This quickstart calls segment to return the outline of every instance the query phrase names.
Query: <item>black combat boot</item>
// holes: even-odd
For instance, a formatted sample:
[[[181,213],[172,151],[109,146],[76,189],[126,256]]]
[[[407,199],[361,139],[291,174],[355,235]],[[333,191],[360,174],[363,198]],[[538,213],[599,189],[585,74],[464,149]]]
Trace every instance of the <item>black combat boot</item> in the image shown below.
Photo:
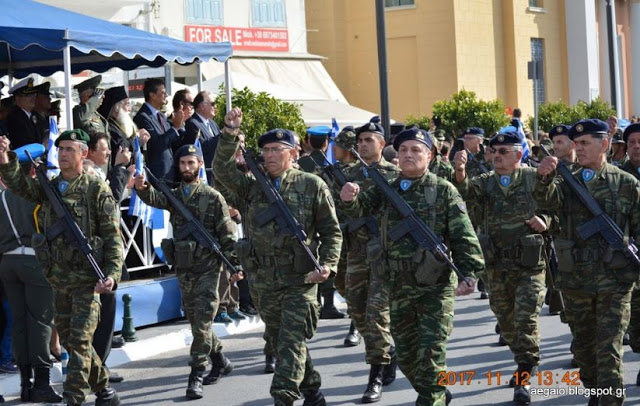
[[[520,363],[516,372],[518,375],[515,382],[514,391],[514,396],[513,400],[514,402],[527,405],[531,403],[530,384],[532,376],[535,372],[535,367],[528,364]]]
[[[276,362],[276,356],[272,355],[269,355],[265,356],[265,365],[264,372],[267,373],[273,373],[275,372]]]
[[[221,351],[220,352],[209,354],[212,362],[212,368],[209,374],[204,378],[203,383],[205,385],[215,384],[222,377],[227,375],[232,372],[234,367],[232,363],[227,359]]]
[[[355,325],[355,321],[352,320],[350,326],[349,331],[347,335],[344,340],[344,346],[346,347],[357,346],[360,344],[361,340],[361,336]]]
[[[60,403],[62,400],[62,396],[57,393],[50,385],[50,367],[35,367],[35,383],[30,396],[31,402],[38,403]]]
[[[95,406],[120,406],[120,400],[118,395],[114,389],[108,386],[96,393],[96,397]]]
[[[20,398],[22,402],[28,402],[31,400],[30,397],[31,390],[33,387],[33,380],[32,382],[33,375],[33,371],[31,365],[27,364],[18,365],[20,372],[20,377],[21,381],[20,385],[21,387]]]
[[[334,302],[334,291],[332,291],[323,293],[322,296],[324,300],[324,303],[321,309],[320,318],[323,319],[339,319],[346,318],[347,314],[340,311],[335,307]]]
[[[319,390],[315,390],[313,391],[307,391],[303,392],[304,400],[303,406],[326,406],[326,401],[321,391]]]
[[[391,359],[389,365],[384,365],[383,370],[383,375],[382,380],[383,386],[387,386],[394,382],[396,378],[397,362],[397,357],[395,347],[391,345],[390,349],[390,353]]]
[[[188,386],[186,392],[186,397],[189,399],[199,399],[203,397],[203,389],[202,387],[203,383],[204,367],[191,368],[191,372],[188,379]]]
[[[362,403],[373,403],[377,402],[381,400],[382,386],[382,381],[384,366],[382,365],[371,365],[368,385],[363,395],[362,399]]]
[[[501,333],[499,336],[498,342],[498,346],[507,346],[508,344],[502,335]]]

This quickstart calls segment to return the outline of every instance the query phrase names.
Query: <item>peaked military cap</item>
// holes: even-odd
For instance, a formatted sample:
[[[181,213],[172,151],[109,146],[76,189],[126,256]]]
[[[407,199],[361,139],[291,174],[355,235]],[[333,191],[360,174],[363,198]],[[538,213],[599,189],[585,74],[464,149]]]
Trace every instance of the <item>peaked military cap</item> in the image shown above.
[[[307,128],[307,135],[314,137],[321,138],[325,138],[330,136],[332,130],[331,127],[325,126],[315,126]]]
[[[290,147],[294,147],[295,143],[294,136],[292,132],[288,130],[284,129],[273,129],[264,134],[259,137],[258,142],[258,147],[261,148],[265,145],[271,143],[281,143],[286,145]]]
[[[488,146],[492,147],[495,145],[522,145],[522,141],[517,133],[512,131],[507,131],[498,134],[491,138]]]
[[[601,120],[597,119],[585,119],[579,121],[573,125],[569,131],[569,138],[573,140],[576,138],[586,134],[601,135],[606,135],[609,130],[609,125],[605,122]]]
[[[187,144],[182,146],[175,152],[174,157],[174,161],[177,163],[182,157],[189,156],[194,156],[198,157],[202,162],[203,158],[203,154],[200,147],[193,144]]]
[[[21,80],[9,89],[9,94],[14,95],[30,95],[36,93],[36,88],[34,85],[34,81],[32,77],[28,77]]]
[[[619,128],[618,128],[612,138],[611,144],[624,144],[625,142],[623,138],[623,131]]]
[[[441,141],[445,141],[445,137],[446,133],[445,131],[441,129],[438,129],[433,132],[433,134],[434,138],[438,141],[443,142]]]
[[[56,114],[61,113],[61,101],[59,98],[59,100],[52,101],[50,111],[49,109],[50,114]]]
[[[561,135],[568,136],[571,126],[563,124],[561,124],[553,127],[549,132],[549,136],[552,140],[554,136]]]
[[[480,136],[484,136],[485,133],[483,129],[479,127],[467,127],[464,134],[471,134]]]
[[[36,86],[33,88],[37,94],[50,95],[50,87],[51,83],[49,82],[44,82],[37,86]]]
[[[55,142],[55,146],[58,147],[61,141],[75,141],[83,143],[88,144],[90,137],[84,130],[80,129],[69,130],[65,131],[57,138]]]
[[[384,130],[380,124],[370,122],[370,123],[365,124],[357,129],[356,132],[356,139],[361,133],[366,132],[376,133],[384,136]]]
[[[356,143],[356,137],[353,126],[348,126],[343,128],[341,132],[335,137],[334,142],[340,147],[346,150],[350,150],[351,148],[355,147]]]
[[[407,141],[415,140],[420,142],[424,144],[431,150],[434,146],[431,138],[429,134],[424,130],[415,127],[413,128],[407,129],[398,134],[393,142],[393,146],[396,151],[398,150],[401,144]]]
[[[640,123],[633,123],[626,127],[623,134],[623,139],[625,143],[629,141],[628,140],[629,136],[633,133],[640,133]]]
[[[74,86],[74,89],[77,89],[79,93],[81,93],[86,90],[95,88],[99,86],[102,80],[102,75],[97,75],[82,82]]]

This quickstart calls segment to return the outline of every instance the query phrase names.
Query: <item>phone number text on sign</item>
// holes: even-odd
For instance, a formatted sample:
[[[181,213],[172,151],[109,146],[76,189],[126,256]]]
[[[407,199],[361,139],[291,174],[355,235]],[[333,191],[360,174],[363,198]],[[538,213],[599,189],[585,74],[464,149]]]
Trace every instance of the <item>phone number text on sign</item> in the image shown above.
[[[251,28],[208,26],[185,25],[185,42],[199,42],[203,43],[212,42],[230,42],[235,50],[285,52],[289,50],[288,30],[284,29],[271,29]]]

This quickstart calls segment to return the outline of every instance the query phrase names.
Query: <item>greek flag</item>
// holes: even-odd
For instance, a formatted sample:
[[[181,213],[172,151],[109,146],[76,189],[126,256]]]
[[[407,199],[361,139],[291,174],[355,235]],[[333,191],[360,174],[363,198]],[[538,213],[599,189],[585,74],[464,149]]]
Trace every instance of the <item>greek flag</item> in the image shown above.
[[[204,165],[200,168],[199,173],[199,179],[205,183],[206,184],[208,184],[208,181],[206,171]],[[197,138],[194,145],[201,150],[202,150],[199,138]]]
[[[152,229],[159,229],[164,228],[164,218],[163,211],[149,206],[139,198],[138,198],[134,187],[132,191],[128,212],[129,216],[135,216],[140,218],[145,227]],[[144,171],[144,158],[139,144],[139,140],[136,136],[134,139],[134,148],[135,164],[136,168],[135,177]]]
[[[55,117],[49,117],[49,139],[47,161],[47,167],[55,167],[55,169],[49,169],[47,172],[47,177],[51,179],[59,174],[60,170],[58,168],[58,150],[55,146],[55,142],[59,135],[59,131]]]
[[[516,127],[512,125],[504,127],[499,130],[499,133],[508,132],[513,132],[517,133],[521,142],[523,155],[521,160],[522,164],[527,162],[531,152],[528,144],[526,140],[526,137],[524,132],[522,123],[518,120],[513,120],[518,122],[520,124]]]

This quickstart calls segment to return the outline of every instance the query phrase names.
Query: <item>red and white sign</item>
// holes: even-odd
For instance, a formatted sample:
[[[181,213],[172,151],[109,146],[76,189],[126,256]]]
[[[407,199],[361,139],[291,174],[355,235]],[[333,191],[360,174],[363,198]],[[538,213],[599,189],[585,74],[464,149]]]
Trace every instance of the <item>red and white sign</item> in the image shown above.
[[[288,30],[284,29],[241,28],[235,27],[207,26],[185,25],[185,42],[231,42],[234,50],[264,51],[279,52],[287,52],[289,48]]]

